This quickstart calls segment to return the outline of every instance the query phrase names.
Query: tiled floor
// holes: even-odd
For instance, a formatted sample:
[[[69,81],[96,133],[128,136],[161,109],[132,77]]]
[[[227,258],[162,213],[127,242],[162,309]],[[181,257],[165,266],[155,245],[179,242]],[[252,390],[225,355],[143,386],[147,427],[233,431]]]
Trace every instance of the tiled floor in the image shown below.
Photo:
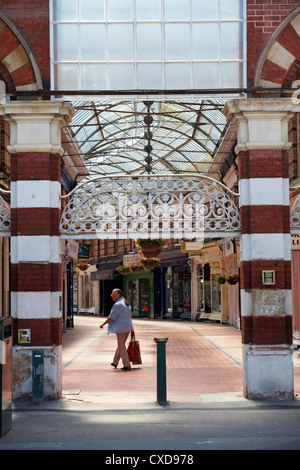
[[[128,372],[110,367],[116,345],[116,338],[114,334],[107,335],[107,329],[98,329],[103,318],[75,316],[75,327],[66,331],[63,335],[63,394],[66,399],[93,402],[130,402],[134,403],[155,402],[157,397],[156,368],[157,346],[153,339],[157,336],[168,336],[166,347],[167,379],[167,400],[175,402],[198,402],[201,394],[229,392],[242,393],[242,358],[241,333],[228,326],[206,322],[196,323],[185,321],[133,319],[136,337],[140,342],[143,363]],[[294,354],[295,393],[300,393],[300,355]]]

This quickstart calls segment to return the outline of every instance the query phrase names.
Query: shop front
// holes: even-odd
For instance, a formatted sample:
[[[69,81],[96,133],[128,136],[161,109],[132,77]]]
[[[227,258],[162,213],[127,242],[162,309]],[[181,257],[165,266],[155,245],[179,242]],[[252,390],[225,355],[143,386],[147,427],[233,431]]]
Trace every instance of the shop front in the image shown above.
[[[227,323],[228,319],[228,306],[227,283],[221,283],[221,276],[225,274],[225,263],[222,257],[221,245],[219,241],[205,244],[199,255],[193,255],[191,258],[193,282],[193,319],[201,321],[206,320],[215,321],[223,323]]]
[[[155,294],[155,316],[158,318],[174,318],[191,319],[191,271],[187,255],[180,252],[180,250],[175,250],[161,254],[161,262],[159,267],[154,270],[154,276]]]

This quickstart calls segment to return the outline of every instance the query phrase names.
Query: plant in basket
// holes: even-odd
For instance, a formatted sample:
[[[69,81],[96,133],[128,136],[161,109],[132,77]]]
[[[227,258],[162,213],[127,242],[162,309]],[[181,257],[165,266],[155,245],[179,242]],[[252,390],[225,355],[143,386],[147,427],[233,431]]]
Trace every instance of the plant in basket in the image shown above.
[[[237,275],[230,275],[226,277],[227,282],[231,285],[234,285],[238,283],[239,281],[239,276]]]
[[[140,262],[136,262],[138,263],[133,263],[129,266],[131,267],[131,272],[139,272],[144,270],[144,267],[142,263]]]
[[[221,276],[218,276],[216,280],[221,284],[225,284],[226,280],[226,276],[223,275],[219,275]]]
[[[78,268],[82,271],[84,271],[88,269],[90,265],[86,262],[80,262],[78,263],[77,263],[76,267]]]
[[[116,270],[120,273],[118,274],[124,275],[129,274],[131,271],[131,266],[127,265],[121,265],[116,268]]]
[[[167,240],[163,239],[136,239],[134,242],[137,250],[144,255],[145,258],[160,252],[163,251],[166,246],[167,242]]]
[[[152,269],[157,266],[158,266],[161,260],[160,258],[152,257],[150,258],[143,258],[142,257],[141,262],[146,270]]]

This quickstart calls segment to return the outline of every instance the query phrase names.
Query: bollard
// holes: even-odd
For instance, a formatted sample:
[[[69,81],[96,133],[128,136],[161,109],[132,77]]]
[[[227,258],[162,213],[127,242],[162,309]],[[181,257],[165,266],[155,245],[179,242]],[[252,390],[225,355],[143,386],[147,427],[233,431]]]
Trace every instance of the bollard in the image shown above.
[[[153,339],[157,344],[157,402],[161,404],[167,404],[166,391],[166,350],[165,346],[168,339],[167,337],[157,337]]]

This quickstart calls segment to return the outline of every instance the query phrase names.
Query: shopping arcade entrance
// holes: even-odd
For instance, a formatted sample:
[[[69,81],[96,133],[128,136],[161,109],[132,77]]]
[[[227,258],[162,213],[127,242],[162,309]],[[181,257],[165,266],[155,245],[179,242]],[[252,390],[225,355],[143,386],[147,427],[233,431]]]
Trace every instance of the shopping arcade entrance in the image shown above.
[[[277,114],[279,113],[277,111],[276,114],[277,124],[280,120],[281,122],[281,115]],[[259,105],[262,105],[267,107],[268,109],[269,103],[265,104],[263,101],[259,101]],[[265,114],[272,114],[272,110],[266,109]],[[22,237],[19,237],[19,240],[20,244],[23,243]],[[27,105],[27,104],[22,103],[22,108],[24,109]],[[254,120],[256,120],[257,116],[257,114],[254,114],[253,117]],[[279,146],[283,145],[282,144],[281,140],[277,145]],[[239,105],[243,106],[244,105],[243,101],[238,102],[242,104]],[[257,120],[257,124],[259,123],[260,125],[260,120]],[[250,136],[253,138],[258,134],[254,134],[256,135]],[[12,109],[15,106],[11,105],[10,105]],[[39,102],[39,107],[42,107],[40,103]],[[43,105],[44,106],[46,107],[46,105],[44,102]],[[245,189],[246,188],[244,184],[244,191]],[[17,106],[21,106],[18,104],[17,102]],[[285,126],[286,122],[286,120],[284,123]],[[48,104],[47,104],[48,107],[50,105]],[[259,145],[260,145],[259,141],[258,144]],[[236,106],[236,104],[233,105]],[[249,116],[252,117],[252,115]]]
[[[249,114],[246,112],[249,111],[251,107],[249,102],[249,107],[241,112],[241,109],[237,109],[237,115],[243,118],[240,127],[244,130],[250,131],[250,139],[243,139],[244,135],[239,136],[239,144],[241,152],[245,151],[248,152],[248,158],[251,152],[256,151],[261,151],[265,149],[265,145],[273,151],[278,151],[280,154],[280,158],[283,159],[284,155],[284,151],[286,151],[286,143],[285,132],[281,132],[286,124],[286,123],[281,122],[281,118],[279,116],[279,112],[274,120],[272,116],[272,122],[269,126],[265,123],[270,122],[270,115],[275,116],[276,113],[269,112],[267,108],[265,103],[258,111],[256,107],[256,109],[262,118],[259,123],[263,122],[265,127],[267,127],[266,138],[266,142],[262,142],[259,134],[261,130],[259,127],[257,115],[254,118],[253,113],[249,120],[251,121],[250,125],[248,120]],[[281,238],[281,242],[285,241],[279,247],[279,242],[274,249],[273,258],[270,254],[270,246],[272,246],[272,243],[267,243],[263,242],[261,246],[263,252],[266,247],[265,253],[266,251],[267,256],[260,256],[257,250],[252,251],[252,247],[256,247],[254,241],[257,240],[256,233],[254,237],[248,232],[251,231],[245,224],[242,225],[248,230],[246,234],[245,241],[248,241],[245,262],[245,269],[246,267],[246,262],[251,268],[258,264],[260,269],[262,264],[260,260],[262,259],[269,263],[270,255],[272,259],[278,260],[280,257],[280,263],[284,265],[284,270],[288,264],[289,260],[285,258],[286,253],[288,252],[286,240],[288,237],[287,235],[289,232],[286,226],[284,228],[284,234],[282,230],[280,234],[273,234],[266,236],[266,233],[270,233],[268,229],[265,233],[260,233],[260,239],[268,240],[269,242],[271,236],[272,240]],[[16,133],[16,142],[13,143],[13,151],[19,153],[19,157],[16,163],[19,164],[22,156],[26,156],[20,154],[24,154],[27,152],[45,153],[49,152],[49,143],[46,136],[51,134],[51,146],[52,157],[55,155],[55,149],[58,155],[61,150],[60,141],[57,142],[54,137],[54,133],[46,132],[43,134],[38,136],[33,134],[32,129],[35,126],[41,126],[40,120],[36,116],[33,118],[34,126],[28,125],[27,131],[31,126],[31,133],[25,132]],[[29,236],[26,226],[22,233],[21,226],[19,231],[16,230],[14,234],[14,240],[15,246],[20,249],[14,259],[14,268],[18,273],[18,279],[22,278],[21,274],[25,274],[24,273],[22,262],[28,262],[28,266],[27,268],[29,271],[29,264],[33,262],[37,258],[33,248],[30,253],[25,251],[23,243],[25,236]],[[33,291],[35,290],[33,285],[29,286],[29,294],[25,296],[23,291],[24,287],[15,282],[15,290],[14,294],[18,297],[19,307],[18,313],[15,314],[21,317],[23,314],[26,318],[24,319],[28,322],[31,318],[32,312],[24,300],[26,296],[28,299],[30,295],[33,295]],[[59,315],[58,300],[58,295],[59,289],[57,289],[57,284],[56,286],[52,285],[50,290],[47,286],[45,295],[56,297],[53,306],[55,303],[55,314],[58,318]],[[252,314],[252,306],[251,302],[249,302],[244,304],[249,317],[247,319],[250,323],[257,320],[256,316]],[[282,329],[282,325],[279,325],[285,316],[285,311],[276,317],[275,321],[277,321],[276,332],[286,329],[286,324]],[[40,232],[35,232],[36,237],[32,237],[32,245],[37,244],[39,240],[37,236],[43,236],[43,228],[42,223],[39,228]],[[41,103],[41,115],[42,113],[44,118],[46,114],[46,109],[50,109],[52,104],[49,100],[49,103]],[[248,209],[243,209],[245,213],[249,209],[249,205],[254,204],[257,200],[252,193],[248,199],[246,197],[246,203],[248,200]],[[12,116],[12,120],[15,125],[15,120],[18,120],[20,116],[20,112],[18,116],[14,109],[17,107],[12,106],[11,109]],[[57,246],[57,239],[53,238],[47,247],[49,254],[51,251],[51,247]],[[249,296],[252,301],[252,290],[254,287],[254,281],[252,286],[252,284],[244,286],[247,289],[247,295],[250,288],[250,296]],[[265,58],[272,58],[271,50],[267,50],[265,55],[263,55],[262,60],[265,60]],[[20,119],[15,126],[18,130],[23,129],[24,131],[24,122],[20,123]],[[37,169],[33,177],[39,180],[39,184],[41,184],[40,180],[45,176],[39,175]],[[274,343],[281,344],[286,343],[280,335],[279,340],[277,336]],[[266,338],[258,338],[264,344],[270,344],[270,337]],[[264,86],[262,80],[260,80],[260,76],[257,76],[256,84],[258,85]],[[248,221],[251,228],[254,224],[254,219],[248,216]],[[16,209],[15,214],[20,220],[22,215],[21,210],[17,211]],[[51,256],[49,255],[46,261],[52,263],[54,258],[51,253]],[[281,104],[277,102],[277,107],[276,111],[282,111]],[[281,290],[289,289],[288,283],[287,281],[286,285],[282,283],[283,287]],[[245,186],[248,182],[244,181],[244,187],[242,193],[246,194],[247,190]],[[41,262],[40,271],[41,276],[44,271],[44,266]],[[267,179],[271,178],[273,176],[270,174],[264,174],[264,178]],[[247,344],[252,344],[252,340],[251,335],[247,339]],[[277,193],[282,195],[282,190],[278,184]],[[32,201],[28,201],[27,210],[32,206]],[[37,319],[41,319],[40,318],[39,312],[34,312]],[[246,175],[248,177],[242,178],[245,180],[249,179],[253,173],[250,172],[250,176]],[[278,139],[275,134],[284,136],[282,139]],[[38,260],[40,261],[44,261],[45,256],[41,256]],[[249,328],[252,333],[253,331],[252,324],[249,324]],[[286,295],[286,292],[283,292],[283,296],[281,297],[281,302]],[[22,184],[18,182],[18,186],[21,192]],[[54,117],[60,116],[60,110],[59,110]],[[49,208],[53,208],[50,201],[47,207]],[[245,276],[245,278],[253,280],[250,275],[249,276]],[[279,178],[282,178],[283,172],[279,173]],[[19,173],[19,179],[23,178],[22,177],[22,172]],[[272,80],[272,76],[270,77],[267,73],[268,80]],[[259,67],[259,75],[261,75],[260,73],[263,67]],[[55,126],[50,125],[48,131]],[[253,125],[257,131],[253,133]],[[286,279],[289,279],[289,275],[287,271]],[[35,87],[29,84],[31,90]],[[285,304],[288,304],[289,302],[287,297]],[[265,201],[266,194],[261,200]],[[287,249],[281,250],[283,245]],[[280,84],[283,84],[283,76],[281,82],[280,80]],[[56,175],[57,180],[56,183],[58,183],[59,179]],[[59,236],[58,235],[56,230],[55,237]],[[269,191],[269,184],[268,187],[268,194],[271,194]],[[102,161],[101,166],[105,163],[106,162]],[[270,42],[267,47],[271,47]],[[274,108],[270,111],[275,111],[275,106]],[[273,127],[273,132],[271,132],[271,127]],[[112,168],[111,161],[109,167]],[[272,196],[274,195],[274,191],[272,190]],[[55,295],[51,294],[55,290]],[[264,330],[269,330],[269,328],[264,328]],[[160,161],[168,160],[165,158]],[[58,265],[57,259],[54,260]],[[274,83],[271,83],[271,86],[274,86]],[[46,168],[44,168],[45,173],[46,175]],[[83,139],[79,139],[79,141],[83,141]],[[51,158],[52,162],[55,158]],[[286,204],[278,204],[282,206]],[[32,113],[29,117],[32,118]],[[47,157],[49,161],[50,160],[49,156]],[[30,183],[32,181],[28,178]],[[271,339],[273,342],[274,340],[272,337]],[[276,158],[274,155],[271,157]],[[283,256],[281,255],[284,250]],[[33,108],[31,108],[31,114]],[[150,163],[150,160],[146,163]],[[255,181],[253,181],[253,182],[255,186]],[[275,186],[272,184],[272,188]],[[59,209],[56,206],[55,209]],[[38,245],[42,247],[42,244]],[[262,301],[262,307],[264,304]],[[48,312],[50,318],[50,312]],[[263,66],[262,62],[260,65]],[[273,37],[273,38],[275,42],[275,38]],[[264,110],[262,108],[265,106]],[[37,119],[34,121],[35,117]],[[56,190],[56,195],[58,192]],[[25,108],[25,105],[22,107]],[[9,111],[6,112],[9,114]],[[49,233],[46,234],[49,236]],[[28,113],[28,109],[26,112]],[[21,197],[19,200],[23,198]],[[32,233],[29,235],[33,235]],[[282,304],[282,302],[278,303]],[[286,318],[284,318],[285,322]],[[273,106],[273,99],[272,104]]]

